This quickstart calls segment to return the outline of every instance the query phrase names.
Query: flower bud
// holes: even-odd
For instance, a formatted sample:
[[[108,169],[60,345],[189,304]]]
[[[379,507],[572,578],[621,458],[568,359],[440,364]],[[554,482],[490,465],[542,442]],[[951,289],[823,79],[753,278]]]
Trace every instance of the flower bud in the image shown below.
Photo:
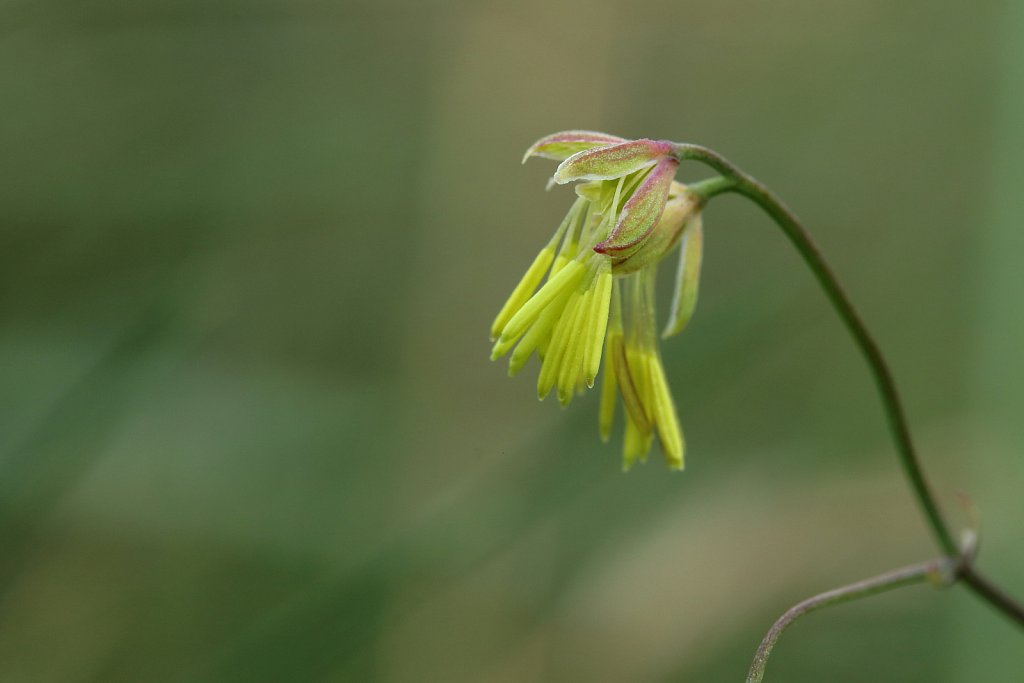
[[[683,468],[684,441],[657,345],[655,298],[656,269],[659,262],[678,244],[681,252],[676,292],[665,337],[681,331],[694,311],[702,248],[701,197],[673,179],[679,165],[669,143],[644,139],[630,141],[593,131],[564,131],[540,139],[527,150],[524,160],[535,155],[561,161],[551,181],[560,184],[576,182],[576,201],[546,246],[541,250],[497,316],[492,327],[492,360],[510,353],[509,374],[515,376],[535,353],[541,362],[537,388],[540,399],[555,391],[561,405],[568,405],[573,396],[593,386],[600,367],[604,369],[598,425],[602,440],[609,438],[619,401],[624,409],[623,465],[628,469],[635,461],[644,461],[655,439],[660,442],[667,464],[673,469]]]

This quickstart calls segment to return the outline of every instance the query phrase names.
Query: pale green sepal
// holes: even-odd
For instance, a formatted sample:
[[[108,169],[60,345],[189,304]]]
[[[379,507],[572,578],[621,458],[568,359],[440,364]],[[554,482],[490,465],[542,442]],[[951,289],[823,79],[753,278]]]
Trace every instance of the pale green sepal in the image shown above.
[[[523,164],[531,157],[535,156],[562,161],[575,154],[595,147],[613,145],[626,141],[622,138],[599,132],[574,130],[575,131],[564,131],[547,136],[534,143],[526,152],[522,160]]]
[[[687,223],[680,240],[680,259],[669,320],[662,334],[662,338],[667,338],[678,334],[685,328],[693,314],[697,302],[703,247],[703,231],[701,213],[696,213]]]
[[[641,139],[579,152],[563,161],[556,170],[553,178],[556,183],[561,184],[581,180],[607,180],[616,179],[647,167],[655,165],[661,159],[668,158],[671,148],[665,143],[645,139]]]

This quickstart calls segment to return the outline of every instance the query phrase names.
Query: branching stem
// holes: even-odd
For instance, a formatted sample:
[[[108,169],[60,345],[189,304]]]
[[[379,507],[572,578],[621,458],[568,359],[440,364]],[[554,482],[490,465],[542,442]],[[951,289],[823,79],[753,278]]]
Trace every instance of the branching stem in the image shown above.
[[[801,602],[789,609],[775,622],[762,641],[756,652],[745,683],[761,683],[769,655],[784,630],[799,617],[821,608],[855,600],[905,586],[921,583],[933,577],[937,578],[949,573],[948,560],[937,560],[899,569],[868,579],[816,595]]]
[[[876,383],[901,465],[932,533],[944,556],[955,559],[957,569],[954,578],[964,583],[980,598],[1024,628],[1024,607],[981,574],[974,565],[973,552],[959,547],[922,470],[893,376],[877,343],[869,332],[822,253],[794,213],[763,184],[714,151],[699,145],[672,143],[675,157],[681,160],[695,160],[710,166],[723,176],[689,186],[706,201],[715,195],[731,192],[748,198],[764,210],[785,233],[809,267],[865,358]],[[806,608],[791,617],[819,607],[865,596],[914,581],[890,581],[892,574],[864,582],[873,586],[884,578],[874,591],[863,592],[861,583],[811,599],[830,598],[818,603],[800,603]],[[771,649],[772,640],[764,654]]]

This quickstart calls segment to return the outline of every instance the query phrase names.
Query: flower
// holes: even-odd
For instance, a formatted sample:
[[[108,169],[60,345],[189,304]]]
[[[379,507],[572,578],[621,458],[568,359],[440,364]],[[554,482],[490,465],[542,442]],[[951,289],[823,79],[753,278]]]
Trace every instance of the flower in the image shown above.
[[[527,150],[524,161],[534,155],[561,161],[551,181],[558,184],[576,182],[576,200],[548,244],[540,251],[492,324],[493,360],[510,353],[509,376],[517,374],[535,351],[541,360],[537,395],[543,400],[554,388],[561,404],[566,407],[575,395],[593,387],[603,360],[604,370],[599,411],[599,430],[604,442],[609,439],[619,397],[625,407],[624,469],[646,459],[656,434],[667,462],[672,469],[684,468],[684,441],[658,348],[655,327],[655,277],[658,263],[678,244],[682,249],[671,318],[662,336],[668,337],[683,330],[694,310],[702,251],[701,197],[673,179],[679,164],[668,143],[645,139],[629,140],[591,131],[567,131],[542,138]]]

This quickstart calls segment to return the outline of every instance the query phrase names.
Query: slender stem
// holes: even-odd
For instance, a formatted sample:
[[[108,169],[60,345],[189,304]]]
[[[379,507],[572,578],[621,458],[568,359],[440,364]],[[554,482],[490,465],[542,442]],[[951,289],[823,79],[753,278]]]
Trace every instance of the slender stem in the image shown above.
[[[876,382],[901,464],[935,539],[945,555],[959,558],[961,565],[957,575],[975,594],[1018,624],[1024,627],[1024,607],[981,575],[973,565],[973,556],[959,548],[923,472],[910,434],[908,422],[891,372],[876,342],[867,329],[818,247],[792,211],[764,185],[712,150],[698,145],[673,143],[674,155],[680,160],[695,160],[706,164],[723,175],[726,179],[713,179],[690,186],[702,193],[704,199],[726,192],[735,192],[753,201],[771,217],[792,242],[810,268],[862,353]]]
[[[697,145],[677,144],[674,149],[678,158],[700,160],[736,182],[729,188],[715,188],[720,192],[736,192],[754,201],[779,225],[807,263],[866,359],[877,384],[902,465],[915,495],[942,551],[948,555],[958,555],[959,549],[920,467],[906,418],[893,377],[877,344],[867,329],[817,246],[791,210],[761,183],[712,150]]]
[[[965,583],[977,594],[1007,616],[1017,622],[1019,626],[1024,626],[1024,606],[1017,602],[980,573],[972,563],[968,562],[963,565],[958,577]]]
[[[746,679],[747,683],[761,683],[768,658],[781,634],[790,624],[803,615],[821,608],[870,596],[904,586],[921,583],[936,575],[941,575],[949,560],[937,560],[902,568],[865,580],[819,594],[803,601],[792,607],[775,622],[762,641],[755,655]]]
[[[904,471],[938,543],[944,553],[954,555],[958,553],[956,542],[922,470],[910,433],[907,420],[893,376],[875,340],[869,332],[816,245],[789,209],[768,191],[764,186],[750,178],[740,179],[734,190],[756,202],[779,224],[809,265],[865,357],[876,380]]]

